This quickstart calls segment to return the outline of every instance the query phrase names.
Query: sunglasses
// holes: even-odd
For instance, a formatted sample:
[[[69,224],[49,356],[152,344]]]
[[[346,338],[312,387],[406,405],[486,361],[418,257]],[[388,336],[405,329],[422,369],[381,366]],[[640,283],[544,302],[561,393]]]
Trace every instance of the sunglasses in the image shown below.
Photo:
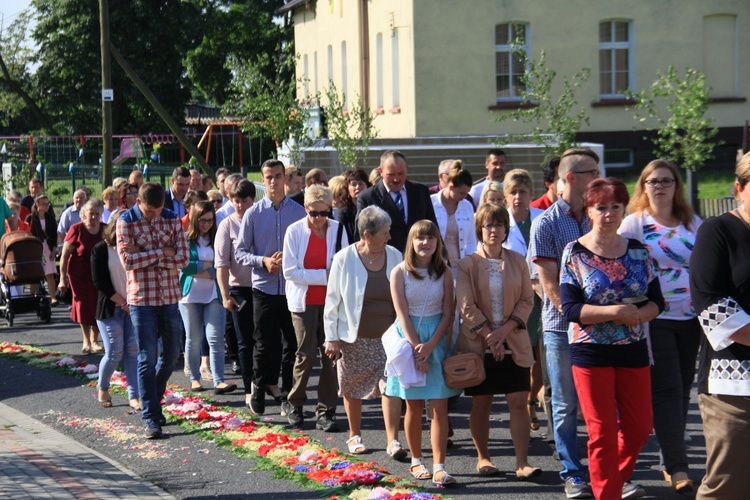
[[[321,217],[327,218],[331,215],[331,211],[319,211],[321,212],[315,211],[308,211],[308,215],[311,217],[316,218],[320,216]]]

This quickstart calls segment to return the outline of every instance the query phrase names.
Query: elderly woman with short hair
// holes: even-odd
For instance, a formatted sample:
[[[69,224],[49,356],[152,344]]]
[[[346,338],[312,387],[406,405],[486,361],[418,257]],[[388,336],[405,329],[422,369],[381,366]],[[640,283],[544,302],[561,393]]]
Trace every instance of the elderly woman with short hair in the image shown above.
[[[339,430],[335,420],[336,405],[338,400],[336,376],[332,361],[325,354],[323,346],[325,338],[323,327],[323,317],[329,269],[335,253],[349,244],[345,233],[339,231],[339,223],[329,218],[333,196],[331,190],[321,185],[311,185],[304,193],[304,206],[308,216],[289,226],[285,235],[282,266],[286,285],[285,291],[297,340],[297,349],[293,373],[293,386],[282,406],[291,425],[301,429],[304,419],[303,406],[307,398],[306,389],[310,374],[316,362],[317,352],[321,353],[321,368],[316,411],[316,427],[327,432],[333,432]]]
[[[70,317],[75,322],[80,324],[83,337],[82,353],[86,354],[102,352],[103,348],[98,342],[99,332],[95,319],[98,292],[93,283],[91,269],[91,251],[96,244],[101,241],[104,227],[100,220],[103,209],[103,203],[97,199],[91,199],[81,207],[80,212],[81,222],[71,225],[65,237],[60,262],[60,283],[58,288],[64,292],[69,286],[72,291],[72,305]]]
[[[360,211],[357,224],[361,240],[336,254],[332,263],[328,283],[324,313],[324,326],[326,342],[325,354],[338,363],[338,379],[350,429],[350,436],[347,442],[349,452],[359,454],[366,452],[367,448],[362,442],[360,430],[361,423],[362,399],[371,399],[381,396],[388,445],[386,450],[390,456],[398,460],[405,458],[406,452],[398,442],[398,428],[400,417],[401,403],[399,398],[385,395],[386,379],[384,375],[386,356],[381,340],[382,334],[395,322],[396,314],[390,291],[390,273],[402,260],[401,252],[387,244],[390,238],[391,219],[385,211],[375,206]]]

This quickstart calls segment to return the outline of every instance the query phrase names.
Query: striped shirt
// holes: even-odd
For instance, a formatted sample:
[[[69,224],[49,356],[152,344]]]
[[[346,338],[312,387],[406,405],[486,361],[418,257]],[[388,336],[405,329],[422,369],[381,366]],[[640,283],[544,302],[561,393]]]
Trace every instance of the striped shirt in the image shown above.
[[[117,245],[120,258],[127,273],[127,301],[129,305],[144,306],[160,306],[178,303],[182,295],[179,283],[179,269],[186,267],[189,259],[188,248],[180,220],[174,212],[168,209],[163,209],[159,217],[152,220],[146,219],[137,205],[124,212],[117,222]],[[166,257],[161,249],[166,246],[174,247],[175,255],[171,257]],[[125,249],[131,243],[140,249],[137,253],[130,253]]]
[[[529,259],[533,262],[544,260],[556,262],[559,274],[563,252],[567,244],[579,238],[590,231],[589,220],[586,216],[580,224],[575,217],[570,205],[561,197],[556,202],[542,214],[533,220],[531,228],[531,234],[528,252]],[[543,326],[544,331],[568,332],[568,324],[545,293],[542,316]]]
[[[220,224],[216,236],[214,244],[215,253],[215,268],[228,268],[230,273],[229,280],[229,286],[248,287],[252,287],[252,268],[247,266],[240,265],[237,261],[235,255],[236,248],[238,241],[238,237],[242,221],[235,213],[225,218]]]
[[[265,197],[250,208],[244,215],[240,229],[238,242],[235,252],[236,259],[239,264],[253,267],[252,284],[253,288],[270,295],[285,295],[285,281],[281,270],[276,274],[269,273],[263,264],[263,258],[271,256],[278,251],[283,251],[283,243],[287,228],[293,223],[305,217],[306,213],[304,208],[286,196],[277,209],[269,198]]]

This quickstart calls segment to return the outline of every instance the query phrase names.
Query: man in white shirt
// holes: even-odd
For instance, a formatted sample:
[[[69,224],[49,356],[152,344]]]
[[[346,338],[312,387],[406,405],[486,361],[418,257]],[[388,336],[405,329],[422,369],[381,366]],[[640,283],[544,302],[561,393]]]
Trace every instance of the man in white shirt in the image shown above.
[[[481,195],[485,185],[491,181],[496,181],[502,183],[504,178],[506,166],[506,155],[502,149],[492,149],[488,151],[485,162],[485,168],[487,171],[487,177],[474,184],[469,194],[473,200],[476,210],[481,202]]]

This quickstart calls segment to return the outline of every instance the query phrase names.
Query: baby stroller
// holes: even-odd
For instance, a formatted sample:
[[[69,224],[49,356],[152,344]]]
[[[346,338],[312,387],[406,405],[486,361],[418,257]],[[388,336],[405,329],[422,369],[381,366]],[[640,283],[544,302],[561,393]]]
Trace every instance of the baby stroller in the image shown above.
[[[0,261],[2,265],[0,272],[0,316],[5,316],[8,326],[12,326],[16,314],[35,311],[39,320],[49,324],[51,320],[51,304],[49,296],[44,287],[43,243],[28,232],[18,231],[4,234],[0,240]]]

